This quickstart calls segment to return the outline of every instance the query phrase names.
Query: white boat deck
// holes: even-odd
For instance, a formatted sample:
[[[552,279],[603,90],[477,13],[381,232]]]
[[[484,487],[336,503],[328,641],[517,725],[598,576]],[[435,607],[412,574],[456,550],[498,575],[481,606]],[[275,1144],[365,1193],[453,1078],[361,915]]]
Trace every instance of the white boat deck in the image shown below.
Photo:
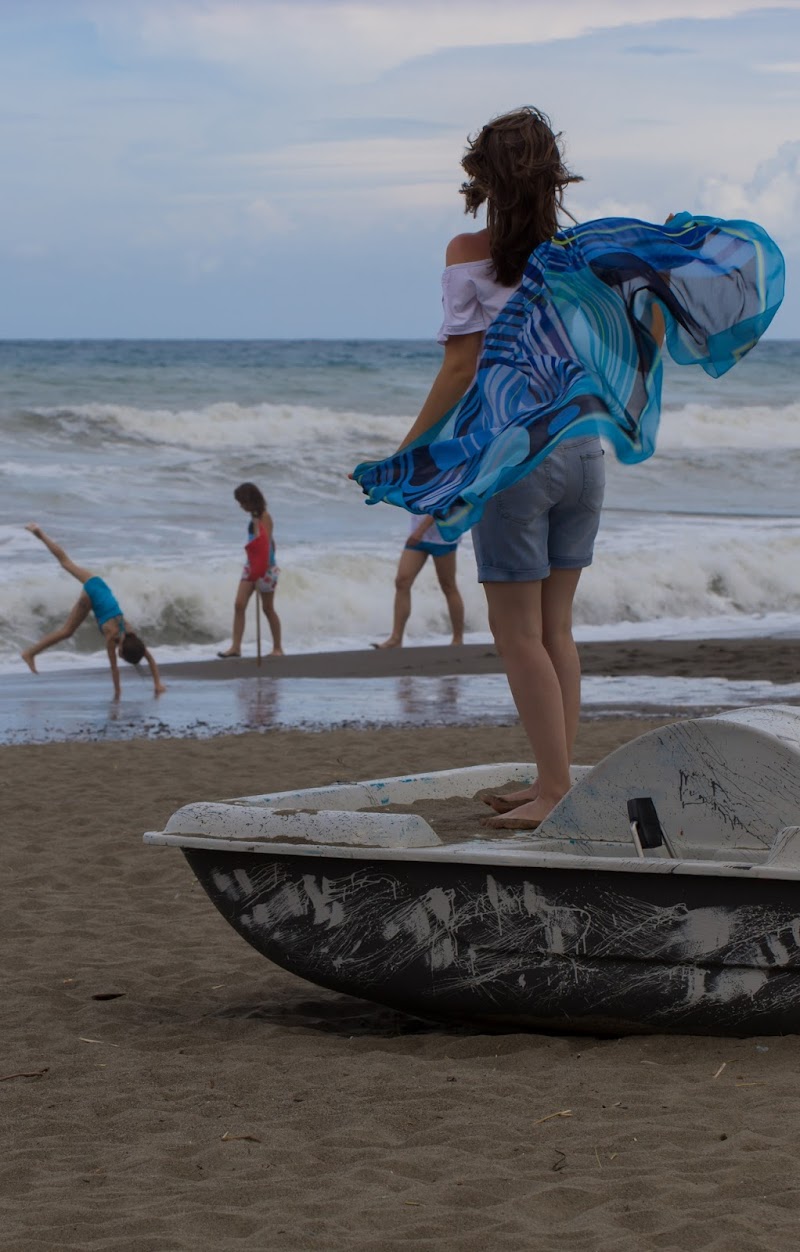
[[[594,767],[574,766],[572,789],[537,831],[443,843],[430,824],[418,814],[388,812],[386,807],[475,795],[482,790],[532,782],[536,772],[529,764],[513,762],[237,798],[225,802],[189,804],[173,815],[164,831],[145,834],[147,844],[280,856],[491,865],[652,874],[682,874],[785,879],[800,879],[800,710],[775,706],[680,722],[640,737]],[[668,844],[637,854],[627,814],[627,799],[636,796],[652,797]]]

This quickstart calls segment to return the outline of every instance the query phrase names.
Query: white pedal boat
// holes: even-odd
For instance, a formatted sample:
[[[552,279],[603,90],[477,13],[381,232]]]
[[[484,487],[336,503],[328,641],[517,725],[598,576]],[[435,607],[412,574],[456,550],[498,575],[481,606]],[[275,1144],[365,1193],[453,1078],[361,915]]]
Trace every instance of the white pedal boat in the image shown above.
[[[608,1033],[646,1031],[727,1034],[768,1034],[800,1031],[800,708],[772,706],[679,722],[636,739],[593,767],[575,767],[573,788],[537,832],[443,842],[420,815],[384,811],[386,806],[457,797],[536,777],[528,764],[501,764],[187,805],[171,816],[164,831],[145,834],[145,843],[179,847],[218,910],[245,939],[272,961],[314,983],[430,1018],[478,1021],[486,1025]]]

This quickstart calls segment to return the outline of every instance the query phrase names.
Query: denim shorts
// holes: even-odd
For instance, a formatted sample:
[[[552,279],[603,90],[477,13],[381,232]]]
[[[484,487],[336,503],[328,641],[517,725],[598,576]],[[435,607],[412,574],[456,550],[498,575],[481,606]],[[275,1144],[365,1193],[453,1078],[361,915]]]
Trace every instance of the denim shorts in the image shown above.
[[[551,569],[580,569],[590,565],[599,524],[605,484],[604,456],[600,440],[596,435],[562,441],[536,468],[514,485],[500,492],[490,500],[479,522],[473,527],[472,534],[480,582],[510,582],[539,581],[549,576]]]

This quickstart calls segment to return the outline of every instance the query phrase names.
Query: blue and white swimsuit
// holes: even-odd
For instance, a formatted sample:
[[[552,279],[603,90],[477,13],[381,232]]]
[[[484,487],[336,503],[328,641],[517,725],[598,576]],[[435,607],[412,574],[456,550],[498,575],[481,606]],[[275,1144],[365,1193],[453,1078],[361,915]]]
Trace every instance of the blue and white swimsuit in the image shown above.
[[[434,557],[444,556],[457,550],[459,539],[454,542],[445,540],[435,522],[431,521],[420,540],[412,542],[410,536],[405,546],[409,550],[421,552]],[[420,526],[420,517],[411,514],[409,536]]]
[[[96,619],[98,627],[102,633],[102,628],[105,623],[117,618],[120,620],[120,633],[124,635],[124,615],[112,591],[105,581],[96,575],[83,584],[83,589],[86,593],[90,601],[92,611]]]

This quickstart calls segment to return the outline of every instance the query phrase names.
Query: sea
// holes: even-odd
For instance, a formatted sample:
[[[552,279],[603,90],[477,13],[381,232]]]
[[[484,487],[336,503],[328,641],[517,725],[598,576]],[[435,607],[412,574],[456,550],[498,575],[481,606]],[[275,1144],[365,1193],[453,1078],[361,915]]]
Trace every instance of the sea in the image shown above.
[[[390,626],[395,566],[407,532],[407,514],[389,505],[369,506],[347,473],[360,461],[389,454],[416,415],[439,365],[441,349],[427,341],[4,341],[0,350],[0,674],[19,670],[18,649],[62,623],[79,590],[23,525],[33,519],[112,586],[129,620],[163,661],[209,658],[230,639],[232,608],[244,554],[246,519],[233,498],[233,487],[247,479],[261,486],[274,519],[280,578],[276,601],[290,653],[363,647],[386,636]],[[800,631],[800,342],[766,341],[719,381],[667,362],[658,450],[650,461],[631,468],[607,456],[608,489],[595,563],[582,579],[575,610],[579,638],[797,635]],[[432,569],[426,567],[415,588],[408,643],[446,641],[445,606]],[[489,639],[486,611],[468,535],[458,558],[469,640]],[[70,642],[40,657],[41,671],[105,664],[99,633],[86,624]],[[251,612],[245,646],[252,647],[254,617]]]

